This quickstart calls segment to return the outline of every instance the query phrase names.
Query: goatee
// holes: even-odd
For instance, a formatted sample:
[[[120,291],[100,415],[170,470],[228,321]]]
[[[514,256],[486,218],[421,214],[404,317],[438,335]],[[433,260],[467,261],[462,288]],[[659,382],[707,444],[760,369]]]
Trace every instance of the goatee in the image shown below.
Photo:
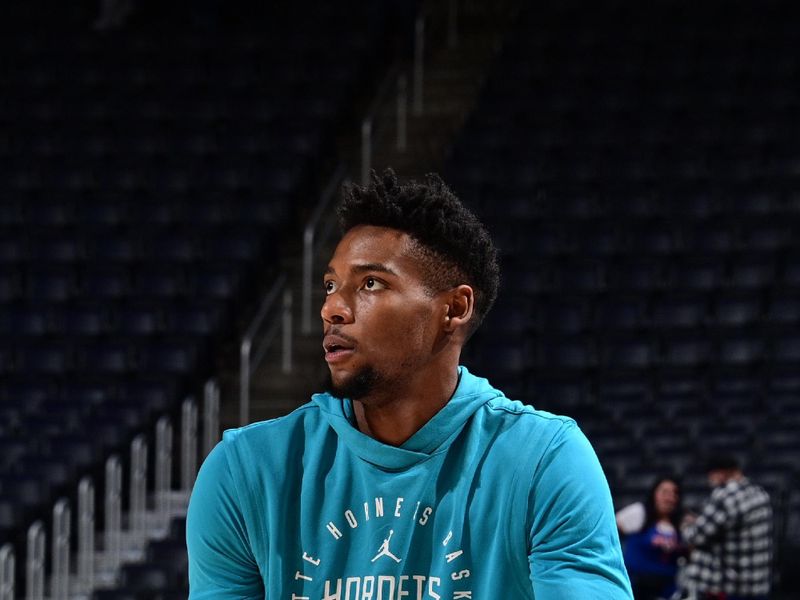
[[[336,397],[341,398],[347,398],[351,400],[360,400],[373,392],[380,381],[380,375],[370,366],[365,367],[343,382],[336,384],[333,380],[329,371],[326,377],[325,388],[327,392]]]

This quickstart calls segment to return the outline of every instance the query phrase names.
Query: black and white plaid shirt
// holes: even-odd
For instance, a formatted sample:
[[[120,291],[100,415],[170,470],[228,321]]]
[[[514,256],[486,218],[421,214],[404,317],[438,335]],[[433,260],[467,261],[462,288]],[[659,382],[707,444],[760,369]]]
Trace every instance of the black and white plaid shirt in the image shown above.
[[[690,591],[697,592],[723,593],[736,596],[758,596],[769,594],[772,551],[772,513],[769,496],[766,491],[743,477],[714,489],[695,522],[682,529],[684,541],[693,547],[689,561],[682,576],[685,585]]]

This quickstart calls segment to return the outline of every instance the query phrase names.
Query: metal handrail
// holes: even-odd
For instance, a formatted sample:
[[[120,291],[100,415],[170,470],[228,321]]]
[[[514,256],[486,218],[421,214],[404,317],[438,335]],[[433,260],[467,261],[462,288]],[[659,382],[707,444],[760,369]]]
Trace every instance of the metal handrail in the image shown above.
[[[396,98],[396,149],[400,152],[405,152],[407,148],[407,124],[410,102],[410,113],[415,117],[421,117],[424,113],[424,90],[425,64],[426,56],[430,56],[432,46],[438,47],[440,36],[445,34],[447,47],[452,48],[458,47],[459,0],[432,0],[423,4],[415,19],[413,27],[413,45],[411,56],[395,56],[392,63],[380,84],[374,98],[361,121],[360,134],[361,151],[360,178],[362,185],[367,185],[372,166],[373,142],[381,126],[377,118],[378,111],[389,93],[394,87]]]
[[[345,174],[345,166],[340,163],[323,192],[317,205],[304,229],[303,237],[302,294],[302,307],[301,330],[304,335],[312,334],[312,310],[313,262],[315,251],[315,241],[322,237],[324,242],[325,236],[318,236],[318,230],[321,220],[331,201],[335,197],[335,193]]]
[[[292,366],[292,342],[291,338],[292,310],[293,298],[290,290],[286,288],[287,282],[287,275],[283,272],[264,298],[258,311],[244,335],[240,344],[240,425],[248,424],[250,409],[250,383],[253,375],[276,334],[279,327],[283,330],[282,351],[282,369],[285,374],[291,372]],[[282,305],[281,318],[272,321],[270,326],[254,347],[256,336],[279,298],[282,298]]]
[[[26,537],[27,545],[26,565],[25,569],[26,575],[26,585],[25,596],[26,600],[43,600],[45,593],[45,554],[46,548],[44,524],[41,520],[37,520],[28,528]]]
[[[5,543],[0,549],[0,600],[15,600],[15,577],[16,565],[14,549],[12,543]]]

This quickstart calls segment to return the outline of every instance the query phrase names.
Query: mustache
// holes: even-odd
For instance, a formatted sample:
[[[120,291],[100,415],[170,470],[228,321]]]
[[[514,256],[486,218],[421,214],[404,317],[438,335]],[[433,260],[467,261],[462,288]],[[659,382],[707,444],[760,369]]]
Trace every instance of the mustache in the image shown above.
[[[354,345],[357,343],[357,340],[351,336],[341,332],[341,328],[334,325],[328,329],[324,332],[324,336],[333,335],[340,338],[345,341],[350,343]]]

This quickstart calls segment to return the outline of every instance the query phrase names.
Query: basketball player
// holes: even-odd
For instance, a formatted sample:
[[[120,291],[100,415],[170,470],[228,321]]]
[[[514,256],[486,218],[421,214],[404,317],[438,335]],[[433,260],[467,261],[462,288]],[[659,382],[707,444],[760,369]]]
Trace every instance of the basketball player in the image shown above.
[[[632,595],[622,560],[609,490],[597,458],[575,422],[511,400],[459,364],[460,350],[494,303],[498,285],[497,253],[484,227],[435,175],[423,182],[400,185],[390,170],[366,187],[349,187],[338,209],[343,235],[324,275],[323,349],[330,373],[330,389],[287,416],[226,432],[199,472],[188,512],[190,599],[371,600],[629,599]]]

